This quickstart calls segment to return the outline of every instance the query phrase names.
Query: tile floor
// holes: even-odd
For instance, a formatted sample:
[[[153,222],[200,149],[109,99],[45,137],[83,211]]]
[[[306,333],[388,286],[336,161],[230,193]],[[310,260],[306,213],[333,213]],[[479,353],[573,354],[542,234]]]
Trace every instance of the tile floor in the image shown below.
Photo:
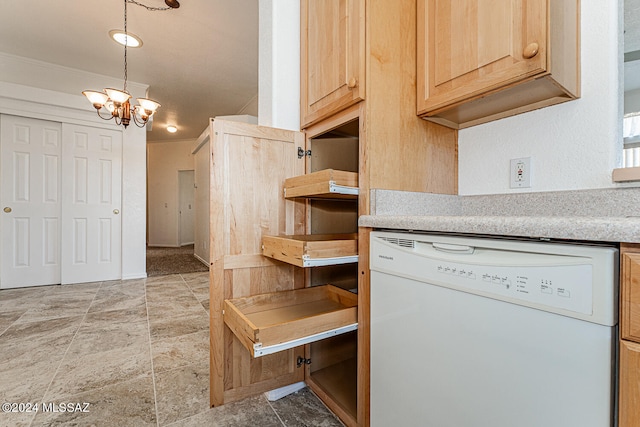
[[[329,427],[342,425],[307,388],[272,403],[262,395],[214,408],[208,406],[209,381],[208,296],[208,272],[159,276],[141,280],[119,281],[60,286],[51,286],[0,291],[0,403],[38,403],[40,411],[26,413],[0,412],[0,426],[217,426],[316,426]],[[44,413],[41,404],[82,403],[89,403],[87,411],[52,412],[51,404]]]

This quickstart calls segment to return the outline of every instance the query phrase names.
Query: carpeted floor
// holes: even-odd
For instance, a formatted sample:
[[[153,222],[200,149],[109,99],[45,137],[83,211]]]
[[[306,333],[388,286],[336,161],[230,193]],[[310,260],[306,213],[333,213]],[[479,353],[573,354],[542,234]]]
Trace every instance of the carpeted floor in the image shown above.
[[[194,245],[189,245],[178,248],[168,247],[147,247],[147,257],[146,264],[148,277],[172,274],[208,271],[208,267],[200,261],[194,257]]]

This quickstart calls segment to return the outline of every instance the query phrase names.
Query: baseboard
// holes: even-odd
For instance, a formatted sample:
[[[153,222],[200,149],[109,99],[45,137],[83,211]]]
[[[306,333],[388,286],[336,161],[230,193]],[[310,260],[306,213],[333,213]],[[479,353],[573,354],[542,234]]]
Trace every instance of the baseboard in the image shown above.
[[[194,257],[199,261],[201,262],[208,267],[210,267],[210,266],[209,262],[205,260],[196,254],[194,252]]]
[[[137,273],[133,274],[123,275],[121,280],[141,279],[146,278],[148,277],[146,272],[142,273]]]
[[[275,401],[282,398],[294,393],[306,387],[306,382],[299,382],[297,383],[291,384],[280,388],[269,391],[264,393],[269,401]]]

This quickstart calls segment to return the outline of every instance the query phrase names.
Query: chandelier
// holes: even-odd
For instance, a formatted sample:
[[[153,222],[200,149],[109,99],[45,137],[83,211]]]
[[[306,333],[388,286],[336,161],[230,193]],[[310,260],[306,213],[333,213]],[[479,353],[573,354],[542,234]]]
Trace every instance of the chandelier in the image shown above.
[[[157,102],[153,100],[145,98],[137,98],[138,105],[132,107],[130,102],[131,96],[127,90],[127,53],[128,37],[125,37],[124,50],[124,81],[123,90],[108,88],[101,92],[88,90],[82,92],[92,104],[96,110],[99,117],[105,120],[109,120],[114,119],[117,125],[122,125],[126,128],[132,121],[139,127],[144,127],[156,111],[161,105]],[[165,10],[178,8],[180,3],[176,0],[165,0],[168,8],[156,8],[143,5],[134,0],[124,0],[124,34],[127,35],[127,3],[130,2],[146,8],[148,10]],[[103,108],[108,111],[101,113]]]

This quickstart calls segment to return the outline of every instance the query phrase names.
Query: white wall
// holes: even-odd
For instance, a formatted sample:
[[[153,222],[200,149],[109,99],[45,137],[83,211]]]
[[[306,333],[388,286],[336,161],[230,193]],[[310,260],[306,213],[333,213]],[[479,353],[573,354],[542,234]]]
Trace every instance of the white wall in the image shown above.
[[[179,246],[179,209],[178,186],[178,170],[194,170],[194,158],[191,153],[194,141],[190,139],[170,142],[155,142],[147,145],[148,183],[148,246],[162,246],[175,247]]]
[[[581,68],[582,90],[581,98],[576,100],[459,131],[459,195],[507,193],[519,191],[553,191],[612,187],[611,171],[622,163],[621,127],[622,106],[620,94],[620,74],[619,59],[621,32],[619,15],[620,11],[620,2],[608,0],[581,0]],[[532,188],[519,190],[509,189],[509,160],[521,157],[532,157]]]
[[[122,279],[146,277],[146,170],[145,155],[146,131],[130,125],[126,131],[111,122],[107,122],[99,118],[85,97],[80,94],[82,90],[93,88],[116,87],[121,84],[121,80],[43,62],[0,53],[0,113],[10,114],[89,126],[104,127],[123,131],[122,208]],[[130,81],[128,87],[134,97],[143,97],[148,86]]]
[[[267,126],[293,130],[300,130],[300,9],[299,0],[260,0],[259,5],[259,84],[258,107],[258,123],[263,126]]]
[[[210,139],[208,129],[198,139],[194,145],[192,152],[194,156],[195,178],[195,216],[194,239],[194,255],[200,260],[209,265],[209,237],[210,209]]]

